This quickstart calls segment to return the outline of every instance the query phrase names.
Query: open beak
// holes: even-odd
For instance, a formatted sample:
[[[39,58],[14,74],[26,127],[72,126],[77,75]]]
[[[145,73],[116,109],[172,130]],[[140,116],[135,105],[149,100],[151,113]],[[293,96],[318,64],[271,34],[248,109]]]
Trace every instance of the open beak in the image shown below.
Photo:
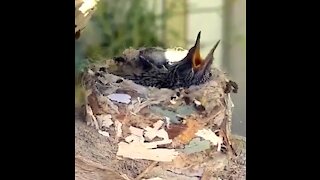
[[[200,56],[200,41],[201,31],[200,31],[197,36],[196,42],[193,48],[194,48],[194,51],[192,57],[192,68],[195,69],[199,67],[201,65],[202,61],[201,57]]]
[[[199,66],[199,71],[204,72],[209,68],[210,68],[214,59],[213,54],[214,56],[214,53],[220,42],[220,40],[219,40],[210,51],[204,61],[203,60]]]

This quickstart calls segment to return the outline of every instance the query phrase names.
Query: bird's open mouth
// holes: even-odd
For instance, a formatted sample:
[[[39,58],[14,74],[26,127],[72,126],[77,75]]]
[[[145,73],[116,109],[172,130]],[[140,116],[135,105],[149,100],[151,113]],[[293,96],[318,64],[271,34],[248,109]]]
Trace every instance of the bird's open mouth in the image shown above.
[[[202,62],[201,58],[199,57],[195,57],[198,55],[195,54],[193,58],[193,68],[197,68],[200,67],[200,66]]]

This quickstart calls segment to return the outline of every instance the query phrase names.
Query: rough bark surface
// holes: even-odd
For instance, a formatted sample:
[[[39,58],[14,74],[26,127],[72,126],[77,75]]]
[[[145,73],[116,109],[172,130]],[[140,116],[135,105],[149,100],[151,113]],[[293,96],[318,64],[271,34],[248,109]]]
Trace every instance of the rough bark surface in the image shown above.
[[[75,35],[77,40],[80,36],[81,31],[86,27],[88,23],[91,18],[97,7],[97,4],[99,0],[75,0]]]

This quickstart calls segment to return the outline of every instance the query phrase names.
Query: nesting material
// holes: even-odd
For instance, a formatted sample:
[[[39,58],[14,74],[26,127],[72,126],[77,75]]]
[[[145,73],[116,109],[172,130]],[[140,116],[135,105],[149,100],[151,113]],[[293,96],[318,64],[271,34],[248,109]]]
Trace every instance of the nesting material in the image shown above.
[[[154,149],[146,147],[144,143],[138,142],[133,142],[129,144],[124,142],[121,142],[117,145],[119,146],[119,150],[117,153],[118,156],[128,157],[132,159],[144,159],[156,161],[167,162],[171,162],[175,157],[175,156],[179,154],[173,149],[168,149],[158,148]]]
[[[119,145],[117,155],[133,159],[141,159],[157,161],[168,162],[172,161],[178,153],[178,152],[173,149],[156,148],[160,145],[170,144],[173,141],[168,138],[167,132],[163,129],[159,130],[162,125],[162,121],[159,121],[154,124],[154,128],[146,127],[143,131],[143,129],[136,128],[132,126],[129,129],[131,134],[124,139],[128,143],[120,142]],[[163,139],[161,140],[149,142],[155,138],[155,137],[159,137]],[[147,139],[143,138],[147,136]]]
[[[122,124],[117,120],[116,119],[115,124],[116,136],[117,138],[122,137]]]
[[[87,74],[85,81],[85,86],[87,91],[86,116],[87,124],[101,130],[108,132],[111,152],[113,165],[131,163],[137,171],[137,174],[128,174],[128,171],[122,170],[118,167],[119,174],[125,174],[130,178],[136,178],[149,165],[153,162],[160,162],[156,167],[161,167],[161,171],[169,171],[184,177],[189,176],[193,172],[197,172],[194,177],[198,177],[204,175],[207,170],[214,171],[208,164],[215,160],[209,157],[214,153],[218,153],[227,159],[234,154],[229,138],[230,132],[232,109],[233,104],[230,96],[229,81],[225,74],[215,67],[213,70],[213,80],[207,82],[201,85],[177,89],[173,90],[164,88],[144,87],[122,77],[112,74],[116,70],[116,66],[113,60],[107,60],[105,64],[92,67]],[[124,56],[128,58],[134,58],[138,55],[135,49],[124,50]],[[149,179],[154,178],[161,178],[156,176],[152,177],[147,176]],[[169,55],[174,53],[170,51]],[[105,127],[103,130],[101,124]],[[179,50],[180,53],[185,51]]]
[[[201,137],[206,140],[209,140],[213,145],[218,146],[217,151],[219,152],[221,150],[221,146],[223,142],[223,138],[218,136],[213,132],[211,130],[203,129],[201,130],[200,130],[195,134],[199,137]]]

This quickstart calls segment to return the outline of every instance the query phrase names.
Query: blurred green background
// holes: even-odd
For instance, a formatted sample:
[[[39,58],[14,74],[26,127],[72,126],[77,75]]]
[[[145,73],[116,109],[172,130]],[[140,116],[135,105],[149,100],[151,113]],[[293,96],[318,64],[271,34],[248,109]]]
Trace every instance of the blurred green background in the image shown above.
[[[75,67],[76,89],[76,105],[80,105],[83,101],[82,97],[83,93],[78,85],[80,75],[89,62],[96,62],[110,58],[120,54],[123,50],[129,47],[137,48],[142,46],[181,47],[188,49],[193,45],[198,32],[202,30],[201,39],[201,55],[205,57],[216,41],[220,39],[221,43],[215,54],[215,65],[223,70],[235,81],[239,84],[239,93],[232,96],[235,105],[233,117],[233,125],[232,130],[239,135],[245,136],[246,132],[246,68],[246,20],[246,1],[244,0],[139,0],[100,0],[98,3],[98,8],[86,28],[82,33],[80,38],[75,43]]]

